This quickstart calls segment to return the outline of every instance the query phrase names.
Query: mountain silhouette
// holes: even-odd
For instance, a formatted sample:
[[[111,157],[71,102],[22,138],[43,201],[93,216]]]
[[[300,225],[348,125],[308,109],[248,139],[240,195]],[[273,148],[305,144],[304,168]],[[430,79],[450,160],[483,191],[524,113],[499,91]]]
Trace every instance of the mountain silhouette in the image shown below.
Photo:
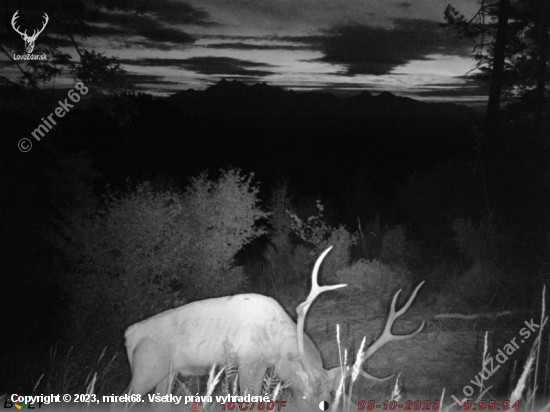
[[[454,120],[476,117],[474,111],[464,106],[450,103],[425,103],[410,98],[397,96],[389,92],[385,91],[375,96],[367,91],[363,91],[357,95],[348,97],[340,98],[325,92],[297,92],[261,83],[249,85],[236,80],[230,81],[224,79],[202,91],[188,90],[175,93],[167,99],[172,104],[190,113],[201,115],[211,114],[249,116],[272,114],[293,116],[297,115],[344,116],[358,115],[364,118],[374,117],[397,118],[447,118]]]

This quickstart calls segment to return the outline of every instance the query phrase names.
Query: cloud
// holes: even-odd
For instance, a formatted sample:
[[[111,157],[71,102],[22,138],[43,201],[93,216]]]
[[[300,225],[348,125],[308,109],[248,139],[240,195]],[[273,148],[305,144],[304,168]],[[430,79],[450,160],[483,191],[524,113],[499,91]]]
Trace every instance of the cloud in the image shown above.
[[[119,49],[129,49],[134,50],[138,49],[143,50],[153,50],[170,51],[174,49],[174,45],[170,43],[164,43],[147,40],[134,40],[130,41],[127,41],[123,43],[120,43],[112,48]]]
[[[149,41],[161,43],[168,42],[176,44],[193,44],[196,38],[180,28],[184,25],[212,26],[217,25],[209,20],[209,15],[206,11],[176,0],[157,0],[148,2],[141,2],[142,5],[133,4],[131,9],[126,10],[91,7],[86,7],[77,2],[66,5],[62,5],[55,3],[55,7],[48,8],[50,19],[47,28],[47,34],[51,35],[55,33],[64,37],[67,31],[79,36],[111,39],[116,37],[132,44],[131,36],[140,36]],[[40,27],[42,14],[22,12],[21,16],[27,21],[34,18],[32,27]],[[5,6],[1,5],[0,11],[4,10]]]
[[[412,7],[413,3],[405,1],[401,1],[403,2],[399,2],[395,3],[396,7],[402,9],[410,9],[408,8]]]
[[[141,12],[154,14],[159,20],[167,23],[188,25],[211,26],[217,26],[218,24],[211,21],[209,13],[184,2],[171,0],[156,0],[145,3],[140,9]]]
[[[238,42],[236,43],[219,43],[209,44],[204,46],[205,48],[220,49],[248,50],[297,50],[310,49],[311,47],[303,45],[271,45],[250,43]]]
[[[392,70],[413,60],[427,60],[427,56],[431,54],[450,54],[467,55],[471,51],[462,43],[457,43],[454,36],[450,36],[445,29],[441,28],[438,22],[416,19],[395,19],[393,28],[373,27],[362,25],[349,25],[336,27],[327,31],[325,36],[313,36],[309,41],[314,44],[318,44],[325,56],[317,60],[329,63],[347,66],[346,75],[366,74],[375,75],[389,74]],[[297,41],[308,41],[307,39],[298,37]]]
[[[134,29],[136,33],[152,41],[161,42],[170,42],[178,44],[186,44],[194,42],[194,37],[180,30],[163,26],[157,21],[150,18],[142,18],[141,21],[137,22],[129,26]]]
[[[172,67],[178,67],[206,75],[224,75],[261,77],[273,74],[273,72],[265,70],[260,70],[271,66],[267,64],[226,57],[220,57],[206,56],[204,57],[195,57],[184,59],[172,59],[168,58],[164,59],[148,58],[132,60],[128,59],[122,60],[120,62],[128,65],[153,67],[157,66]]]
[[[166,78],[162,76],[155,75],[139,74],[130,74],[125,75],[131,83],[137,85],[144,84],[173,85],[180,85],[183,83],[179,82],[166,80]]]
[[[195,38],[189,34],[176,28],[168,27],[153,17],[148,15],[133,15],[125,13],[110,13],[105,15],[105,21],[112,26],[108,30],[112,31],[118,28],[122,30],[126,36],[136,35],[141,36],[150,41],[163,43],[168,42],[179,44],[189,44],[194,42]]]
[[[186,69],[208,75],[232,75],[255,76],[260,77],[273,74],[273,72],[265,70],[261,70],[260,68],[272,67],[267,64],[226,57],[207,57],[195,57],[183,60],[182,64]]]

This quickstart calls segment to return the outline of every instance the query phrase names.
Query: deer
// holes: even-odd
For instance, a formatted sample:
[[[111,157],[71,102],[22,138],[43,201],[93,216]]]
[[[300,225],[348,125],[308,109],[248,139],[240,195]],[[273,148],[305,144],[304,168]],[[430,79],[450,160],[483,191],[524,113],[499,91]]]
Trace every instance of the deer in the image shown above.
[[[39,30],[34,30],[32,35],[30,36],[27,35],[27,31],[21,32],[17,26],[16,28],[16,21],[18,17],[18,9],[14,14],[11,21],[12,26],[15,31],[20,34],[25,43],[26,50],[29,54],[33,52],[35,46],[35,42],[39,34],[41,34],[49,21],[48,15],[44,12],[44,20],[42,28]]]
[[[333,247],[331,246],[322,253],[313,265],[311,290],[305,301],[299,304],[296,310],[298,315],[296,324],[277,301],[270,297],[253,293],[207,299],[191,303],[163,312],[131,326],[125,332],[127,354],[133,376],[125,394],[139,394],[142,398],[153,389],[162,396],[171,393],[174,379],[177,373],[184,376],[205,375],[214,364],[221,364],[224,360],[224,342],[230,342],[238,360],[239,368],[239,381],[241,393],[258,394],[261,388],[261,381],[268,367],[274,366],[277,374],[284,383],[290,387],[298,411],[317,411],[322,400],[330,403],[340,382],[350,376],[350,367],[339,366],[328,370],[324,368],[320,351],[304,330],[306,315],[311,304],[321,293],[346,287],[347,284],[319,286],[318,273],[323,260]],[[409,309],[424,281],[415,288],[404,307],[396,311],[396,302],[401,290],[394,295],[385,328],[379,338],[365,351],[360,354],[362,365],[378,350],[388,342],[413,338],[423,330],[424,322],[413,332],[405,335],[395,335],[391,332],[394,322]],[[361,367],[359,373],[365,378],[381,382],[394,377],[378,378],[368,373]],[[253,375],[261,377],[251,384],[246,380]],[[132,408],[135,404],[125,403],[125,410]]]

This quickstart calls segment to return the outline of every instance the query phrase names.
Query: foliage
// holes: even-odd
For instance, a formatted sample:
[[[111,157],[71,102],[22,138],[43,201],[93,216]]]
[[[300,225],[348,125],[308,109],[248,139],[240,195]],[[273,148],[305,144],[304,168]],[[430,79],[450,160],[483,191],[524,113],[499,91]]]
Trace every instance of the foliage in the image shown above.
[[[318,213],[305,219],[300,218],[297,212],[291,211],[294,207],[293,198],[289,191],[288,183],[283,181],[278,184],[273,191],[269,203],[270,216],[268,221],[272,229],[269,237],[270,241],[264,253],[270,273],[274,276],[273,280],[277,285],[284,284],[301,284],[308,281],[312,265],[322,251],[328,247],[333,246],[332,250],[325,260],[323,272],[334,279],[337,268],[346,267],[349,261],[350,249],[356,241],[356,236],[349,233],[347,229],[342,226],[336,228],[329,225],[323,215],[324,207],[318,199],[315,205]],[[293,238],[298,244],[293,244]],[[316,246],[312,250],[311,245]]]
[[[83,50],[81,56],[80,64],[75,68],[74,73],[75,81],[81,81],[88,87],[94,90],[111,94],[125,87],[124,77],[126,72],[120,65],[114,57],[107,57],[102,53],[91,51]]]
[[[287,211],[291,206],[292,198],[287,181],[280,181],[272,191],[268,201],[267,207],[270,214],[268,218],[268,223],[271,229],[269,233],[269,242],[262,256],[267,260],[268,270],[284,283],[292,283],[300,277],[296,272],[293,257],[293,248],[290,240],[291,226],[291,222]]]
[[[312,261],[316,259],[320,253],[331,245],[333,248],[327,257],[323,266],[328,279],[333,279],[338,269],[346,267],[349,263],[351,246],[357,243],[357,235],[350,233],[342,224],[338,227],[333,227],[327,223],[323,215],[324,207],[319,199],[316,203],[318,211],[317,215],[310,216],[305,220],[301,219],[297,214],[289,211],[288,213],[292,220],[291,225],[294,232],[301,240],[316,247],[310,254]]]
[[[102,175],[94,169],[92,164],[92,160],[86,153],[74,154],[65,154],[61,155],[57,152],[53,152],[55,161],[50,167],[46,168],[45,173],[50,183],[48,186],[48,193],[50,201],[50,205],[58,216],[67,216],[68,214],[91,209],[97,207],[97,199],[93,191],[93,182]]]
[[[253,175],[241,175],[241,171],[237,169],[222,171],[221,177],[216,181],[208,180],[205,172],[192,180],[190,186],[186,191],[183,201],[184,215],[193,235],[190,258],[197,269],[209,274],[229,269],[233,264],[233,259],[236,253],[246,244],[255,238],[265,233],[265,229],[253,226],[256,221],[267,217],[268,213],[261,211],[258,204],[259,188],[252,183]],[[212,287],[210,282],[207,286]]]
[[[464,273],[453,276],[446,282],[441,291],[437,296],[437,305],[441,311],[454,311],[461,310],[466,303],[470,307],[491,307],[491,305],[502,305],[507,302],[512,302],[518,298],[516,289],[513,295],[507,296],[502,289],[503,274],[493,261],[480,260],[476,260],[471,267],[467,269]],[[510,298],[509,300],[504,297]]]
[[[377,213],[374,218],[369,219],[363,229],[360,219],[358,220],[359,232],[359,237],[358,241],[362,256],[367,258],[370,261],[380,255],[381,252],[380,235],[382,231],[382,225],[380,215]]]
[[[537,26],[538,14],[537,2],[532,0],[517,0],[511,2],[510,13],[507,30],[503,82],[506,97],[517,95],[529,96],[531,91],[536,87],[538,72],[538,61],[541,50],[541,35]],[[493,62],[498,21],[499,2],[483,3],[477,13],[472,18],[468,19],[452,6],[448,5],[444,13],[446,22],[445,26],[453,28],[457,31],[460,38],[473,38],[477,40],[473,53],[477,62],[476,67],[481,73],[478,77],[485,79],[489,79],[493,70]],[[550,62],[546,62],[549,69],[550,69]]]
[[[497,244],[495,229],[491,216],[487,218],[481,219],[476,227],[472,222],[470,218],[466,219],[458,218],[453,221],[453,230],[455,233],[454,240],[461,253],[467,258],[476,261],[483,259],[491,259],[495,257],[496,253],[495,248]]]
[[[404,227],[397,225],[388,229],[387,229],[382,238],[381,244],[382,248],[380,258],[383,262],[390,263],[398,263],[402,264],[411,259],[415,259],[419,254],[419,249],[416,244],[407,238]]]
[[[123,193],[110,192],[105,196],[102,207],[86,215],[76,214],[62,222],[59,246],[70,265],[64,280],[70,299],[71,313],[77,335],[90,337],[90,325],[98,321],[111,327],[111,333],[120,334],[120,328],[165,309],[183,304],[192,299],[204,298],[213,294],[225,295],[241,289],[246,281],[242,268],[234,265],[234,256],[244,245],[263,233],[263,229],[254,227],[255,221],[266,216],[257,205],[258,188],[252,184],[252,176],[241,175],[239,170],[233,169],[222,172],[217,181],[208,180],[205,173],[192,180],[184,194],[173,191],[155,192],[147,182]]]
[[[424,239],[426,246],[435,253],[450,252],[455,250],[452,240],[453,234],[450,226],[456,216],[475,216],[479,214],[479,210],[484,210],[485,200],[482,183],[470,164],[463,162],[448,162],[437,167],[433,170],[420,173],[414,173],[408,178],[406,183],[400,190],[399,194],[404,211],[409,217],[410,227],[417,238]]]
[[[354,295],[360,294],[362,299],[369,308],[371,310],[380,312],[386,310],[386,305],[392,295],[399,289],[404,289],[407,293],[412,281],[411,273],[403,267],[398,265],[388,265],[376,260],[369,261],[361,259],[348,267],[337,270],[337,277],[339,282],[348,284],[348,288],[344,288],[340,291],[345,294]]]
[[[320,200],[316,200],[316,207],[319,212],[315,215],[309,216],[304,222],[297,214],[290,211],[287,212],[291,219],[291,228],[298,236],[302,240],[314,246],[320,250],[324,249],[326,246],[326,242],[334,229],[326,221],[323,215],[324,207]]]

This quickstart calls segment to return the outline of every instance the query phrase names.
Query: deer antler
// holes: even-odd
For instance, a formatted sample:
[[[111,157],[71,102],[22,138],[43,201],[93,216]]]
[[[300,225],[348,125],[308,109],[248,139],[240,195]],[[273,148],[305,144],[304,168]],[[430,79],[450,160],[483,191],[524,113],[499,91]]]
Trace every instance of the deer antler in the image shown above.
[[[26,33],[26,29],[24,33],[22,33],[19,29],[19,27],[16,27],[16,21],[19,16],[18,15],[18,9],[13,15],[11,23],[13,28],[16,32],[22,36],[27,36]]]
[[[45,28],[48,22],[49,22],[49,18],[47,14],[45,12],[43,16],[45,20],[41,29],[39,30],[34,30],[32,38],[36,38]]]
[[[311,290],[306,300],[299,305],[296,310],[298,315],[297,323],[298,345],[298,351],[300,358],[304,360],[305,364],[308,365],[307,356],[304,347],[304,336],[305,318],[309,308],[318,295],[326,291],[342,288],[347,286],[347,284],[330,285],[326,286],[320,286],[318,283],[318,272],[323,260],[333,247],[331,246],[320,255],[315,264],[312,273],[312,283]]]
[[[402,290],[399,290],[394,296],[392,301],[389,315],[383,332],[381,336],[366,350],[362,356],[361,363],[363,363],[384,345],[389,342],[403,340],[412,338],[421,332],[426,322],[422,322],[418,329],[409,334],[403,335],[393,335],[391,330],[396,319],[403,315],[408,309],[416,297],[419,290],[425,282],[424,280],[417,286],[404,306],[396,312],[396,305],[397,299]],[[391,375],[385,378],[378,378],[371,375],[362,369],[359,372],[363,377],[380,382],[385,381],[392,378],[395,375]]]
[[[45,20],[41,29],[39,30],[34,30],[32,35],[30,36],[29,37],[26,33],[26,29],[23,33],[19,29],[19,25],[18,27],[14,26],[16,25],[16,21],[19,16],[18,15],[18,11],[16,11],[13,16],[12,19],[11,23],[14,30],[24,38],[31,40],[36,40],[36,39],[40,33],[44,30],[46,26],[49,21],[49,16],[45,12],[43,17]]]

